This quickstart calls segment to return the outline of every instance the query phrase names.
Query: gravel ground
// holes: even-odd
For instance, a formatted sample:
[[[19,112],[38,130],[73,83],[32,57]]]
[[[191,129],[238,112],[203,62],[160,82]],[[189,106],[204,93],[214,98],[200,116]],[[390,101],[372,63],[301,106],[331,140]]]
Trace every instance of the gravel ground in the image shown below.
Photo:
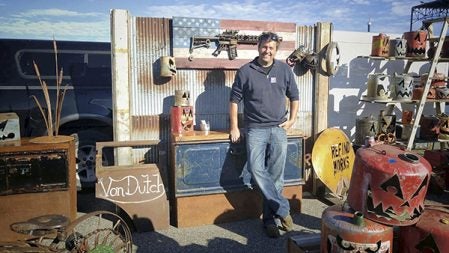
[[[282,233],[280,238],[268,238],[263,229],[261,220],[255,219],[219,224],[199,226],[187,228],[178,228],[171,226],[168,229],[142,233],[133,232],[132,237],[134,245],[133,250],[140,253],[148,253],[152,252],[163,253],[188,252],[186,253],[212,252],[216,253],[227,252],[237,253],[266,252],[287,252],[287,241],[290,236],[301,234],[319,233],[321,228],[321,216],[322,212],[328,205],[314,198],[303,198],[302,212],[297,214],[293,214],[294,226],[293,231]],[[81,215],[96,210],[111,210],[107,203],[97,202],[95,206],[92,206],[92,194],[83,193],[78,195],[78,211]]]
[[[132,237],[134,246],[132,251],[140,253],[149,253],[153,252],[162,253],[174,253],[178,252],[189,253],[211,252],[218,253],[226,252],[233,253],[246,253],[283,252],[287,253],[287,242],[288,238],[295,235],[315,233],[320,233],[321,227],[321,217],[322,213],[331,203],[327,204],[305,193],[302,206],[302,212],[297,214],[292,215],[294,222],[294,227],[293,231],[286,233],[284,232],[280,238],[271,238],[267,237],[263,230],[261,220],[257,219],[251,219],[228,223],[200,226],[188,228],[178,228],[171,226],[168,229],[142,233],[133,232]],[[92,208],[99,210],[111,210],[109,204],[105,202],[91,202],[92,194],[87,194],[78,194],[78,210],[81,214],[93,211]],[[438,194],[428,193],[425,204],[449,205],[449,190]],[[94,207],[91,203],[96,203]]]
[[[328,205],[316,199],[304,199],[302,209],[302,213],[292,215],[295,224],[293,231],[287,233],[283,233],[280,238],[271,238],[267,237],[263,230],[261,220],[257,219],[251,219],[242,221],[213,225],[207,225],[188,228],[181,228],[171,227],[166,230],[154,232],[138,233],[133,233],[133,241],[137,248],[137,252],[156,252],[160,253],[169,252],[187,252],[191,253],[208,252],[229,252],[236,253],[287,252],[287,240],[289,236],[305,233],[319,233],[321,228],[321,213]]]

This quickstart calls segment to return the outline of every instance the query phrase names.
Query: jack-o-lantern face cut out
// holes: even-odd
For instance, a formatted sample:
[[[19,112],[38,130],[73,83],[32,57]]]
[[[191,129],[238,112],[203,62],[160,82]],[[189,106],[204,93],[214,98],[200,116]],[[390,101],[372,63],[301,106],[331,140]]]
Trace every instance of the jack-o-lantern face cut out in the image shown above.
[[[400,227],[398,235],[398,244],[400,247],[400,252],[415,253],[427,252],[438,253],[448,252],[449,246],[449,213],[443,209],[438,210],[438,207],[428,206],[417,223],[413,226]]]
[[[407,41],[407,51],[406,55],[409,57],[424,57],[426,52],[427,40],[427,30],[419,30],[417,31],[406,32],[402,35]]]
[[[406,100],[411,100],[412,96],[413,87],[413,83],[414,81],[412,76],[405,74],[396,74],[393,78],[394,87],[396,98],[394,99],[403,101]]]
[[[416,154],[404,151],[395,146],[382,144],[367,148],[362,148],[357,151],[348,196],[348,203],[354,209],[363,213],[366,218],[385,224],[390,225],[405,226],[415,224],[424,210],[424,201],[428,186],[430,177],[431,167],[427,160]]]

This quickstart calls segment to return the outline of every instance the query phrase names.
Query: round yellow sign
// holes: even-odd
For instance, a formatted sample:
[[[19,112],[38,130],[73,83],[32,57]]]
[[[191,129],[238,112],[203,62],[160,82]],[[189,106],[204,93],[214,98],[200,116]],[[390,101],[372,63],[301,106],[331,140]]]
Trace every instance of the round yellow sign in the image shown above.
[[[317,140],[316,140],[312,150],[312,164],[315,172],[320,180],[335,194],[341,196],[345,194],[348,189],[354,163],[355,156],[351,141],[349,139],[342,130],[335,128],[328,128],[321,133]]]

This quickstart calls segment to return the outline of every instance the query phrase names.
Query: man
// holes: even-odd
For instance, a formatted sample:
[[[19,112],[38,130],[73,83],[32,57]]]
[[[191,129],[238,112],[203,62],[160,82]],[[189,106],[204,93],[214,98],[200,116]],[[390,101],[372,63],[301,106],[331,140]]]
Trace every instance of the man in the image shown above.
[[[239,69],[232,87],[230,99],[230,138],[232,142],[240,142],[241,134],[238,125],[238,104],[243,100],[248,166],[252,176],[262,193],[263,197],[263,221],[266,233],[271,237],[280,237],[279,227],[286,231],[292,230],[293,222],[290,213],[289,201],[282,195],[284,175],[287,151],[287,136],[286,132],[295,122],[299,104],[299,94],[292,70],[286,63],[274,59],[280,43],[280,39],[275,33],[267,32],[259,36],[258,47],[259,56]],[[288,112],[286,108],[286,96],[290,101],[290,114],[287,120]]]

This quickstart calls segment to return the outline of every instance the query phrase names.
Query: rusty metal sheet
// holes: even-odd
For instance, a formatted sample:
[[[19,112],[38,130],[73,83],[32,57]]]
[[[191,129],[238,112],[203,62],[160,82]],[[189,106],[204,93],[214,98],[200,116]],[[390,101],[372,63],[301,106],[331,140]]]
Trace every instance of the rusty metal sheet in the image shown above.
[[[201,119],[210,122],[210,130],[229,130],[229,116],[228,107],[230,91],[237,69],[204,69],[203,62],[193,69],[177,68],[176,76],[168,77],[160,77],[160,58],[167,56],[175,56],[172,51],[176,42],[169,36],[173,32],[172,19],[147,17],[130,17],[131,25],[129,36],[130,45],[129,50],[130,103],[129,113],[130,120],[130,140],[146,140],[150,139],[159,140],[164,144],[163,149],[167,153],[170,136],[170,109],[174,102],[175,90],[189,90],[191,95],[191,103],[195,111],[195,129],[198,128]],[[296,27],[294,23],[247,21],[250,26],[260,26],[262,30],[269,30],[273,29],[288,37],[291,44],[285,44],[284,50],[288,53],[300,44],[305,46],[309,49],[313,49],[315,26],[306,26]],[[310,136],[312,123],[313,86],[314,80],[312,72],[300,73],[295,69],[296,79],[301,96],[300,103],[300,110],[294,128],[302,130],[306,136]],[[233,20],[222,20],[223,24],[230,29],[236,24]],[[142,160],[144,157],[136,157],[140,154],[133,153],[135,160]],[[226,59],[219,59],[226,61],[226,65],[233,62]],[[164,162],[168,167],[168,161]],[[157,160],[157,157],[151,159]]]

